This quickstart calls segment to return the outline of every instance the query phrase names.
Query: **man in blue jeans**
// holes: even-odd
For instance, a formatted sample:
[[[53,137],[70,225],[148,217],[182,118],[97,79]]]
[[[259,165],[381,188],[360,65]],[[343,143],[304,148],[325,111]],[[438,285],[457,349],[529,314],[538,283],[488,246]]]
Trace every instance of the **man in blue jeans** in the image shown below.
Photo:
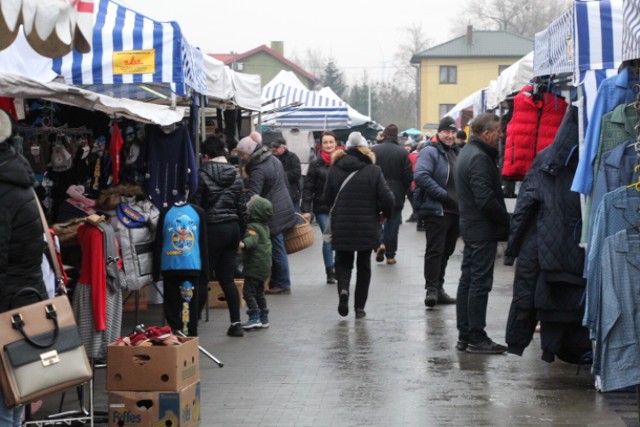
[[[376,262],[383,262],[386,254],[387,264],[391,265],[396,264],[396,253],[398,246],[398,237],[399,227],[402,222],[401,216],[405,198],[413,180],[413,172],[408,153],[398,142],[398,127],[394,124],[390,124],[382,132],[383,140],[371,148],[376,157],[376,164],[380,167],[385,178],[395,197],[395,208],[392,216],[386,220],[383,226],[382,241],[376,253]]]
[[[460,219],[460,234],[464,242],[464,249],[456,303],[457,325],[459,336],[456,346],[457,350],[481,354],[500,354],[506,352],[507,348],[492,341],[485,332],[488,297],[493,285],[493,276],[497,247],[497,242],[508,238],[509,219],[502,191],[500,175],[496,162],[501,134],[501,122],[499,117],[493,114],[487,113],[474,118],[471,129],[472,135],[469,141],[459,154],[454,173]]]

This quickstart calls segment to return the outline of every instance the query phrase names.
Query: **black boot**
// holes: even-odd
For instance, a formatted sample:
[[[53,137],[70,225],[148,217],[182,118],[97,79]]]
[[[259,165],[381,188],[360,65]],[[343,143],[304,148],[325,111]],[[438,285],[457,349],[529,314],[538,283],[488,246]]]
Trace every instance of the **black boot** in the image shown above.
[[[336,284],[336,280],[335,271],[334,267],[329,267],[325,269],[327,278],[326,281],[327,284]]]
[[[446,293],[446,291],[442,288],[438,288],[437,293],[437,303],[440,304],[456,304],[456,298],[452,297]]]

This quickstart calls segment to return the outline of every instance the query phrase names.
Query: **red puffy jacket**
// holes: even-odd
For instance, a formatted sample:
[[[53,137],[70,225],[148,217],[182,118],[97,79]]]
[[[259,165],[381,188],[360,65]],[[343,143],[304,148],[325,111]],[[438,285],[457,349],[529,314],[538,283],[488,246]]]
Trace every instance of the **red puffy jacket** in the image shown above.
[[[552,144],[568,105],[563,99],[550,93],[539,93],[533,94],[533,86],[526,86],[514,97],[513,115],[507,126],[507,136],[503,161],[502,176],[517,180],[522,180],[530,167],[536,154],[551,144]]]

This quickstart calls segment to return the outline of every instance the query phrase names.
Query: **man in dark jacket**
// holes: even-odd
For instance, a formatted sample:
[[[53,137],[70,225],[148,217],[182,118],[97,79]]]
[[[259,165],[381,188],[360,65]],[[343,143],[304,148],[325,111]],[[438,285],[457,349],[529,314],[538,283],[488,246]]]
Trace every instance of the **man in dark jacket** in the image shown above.
[[[383,227],[383,236],[382,243],[377,250],[376,257],[376,262],[382,262],[386,253],[387,264],[393,265],[397,262],[395,257],[398,245],[398,237],[399,227],[402,221],[401,215],[405,198],[413,180],[413,172],[407,151],[398,144],[398,129],[396,125],[390,124],[383,131],[383,141],[371,148],[376,157],[376,161],[395,197],[395,208],[391,217],[386,220]]]
[[[485,333],[488,296],[493,284],[493,273],[498,241],[508,239],[509,219],[501,187],[500,175],[496,165],[501,129],[500,117],[486,112],[474,118],[472,126],[472,136],[467,144],[461,151],[456,164],[454,175],[460,215],[460,233],[464,243],[464,249],[457,295],[457,327],[460,335],[456,348],[470,353],[497,354],[504,353],[507,348],[492,341]]]
[[[43,279],[41,264],[45,247],[43,226],[39,214],[35,196],[31,189],[35,181],[35,177],[26,159],[12,148],[7,141],[11,135],[11,121],[6,113],[0,109],[0,312],[5,312],[10,309],[37,302],[37,298],[14,298],[15,294],[26,286],[37,289],[43,298],[48,298]],[[6,407],[2,397],[2,391],[0,388],[0,425],[5,426],[20,425],[24,407],[10,408]]]
[[[448,260],[455,248],[459,234],[459,217],[457,196],[455,191],[454,168],[456,160],[458,156],[459,148],[455,143],[457,128],[455,121],[447,116],[440,121],[437,134],[421,151],[416,162],[414,176],[416,184],[416,189],[414,195],[414,209],[425,225],[426,246],[424,258],[424,272],[426,295],[424,302],[427,307],[432,308],[437,304],[455,304],[456,300],[448,295],[444,289],[445,272]]]
[[[253,131],[250,136],[243,138],[236,148],[240,155],[242,161],[246,162],[246,172],[249,178],[247,188],[250,193],[258,195],[270,201],[273,207],[273,215],[269,222],[272,245],[272,274],[266,294],[291,294],[290,270],[284,240],[284,233],[296,224],[293,204],[287,187],[286,176],[281,162],[273,156],[270,146],[261,145],[261,135]]]
[[[299,157],[294,153],[288,150],[286,142],[283,138],[278,138],[271,143],[272,153],[281,161],[286,174],[289,192],[296,212],[300,212],[301,188],[301,163]]]

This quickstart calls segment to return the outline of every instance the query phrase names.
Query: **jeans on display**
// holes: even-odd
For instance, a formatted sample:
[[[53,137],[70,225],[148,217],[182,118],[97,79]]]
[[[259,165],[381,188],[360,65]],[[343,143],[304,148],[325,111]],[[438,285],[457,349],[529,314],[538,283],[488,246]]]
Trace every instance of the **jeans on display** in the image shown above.
[[[389,219],[388,217],[383,225],[383,242],[386,248],[386,255],[387,259],[391,258],[395,258],[398,246],[398,238],[399,228],[402,222],[402,210],[394,210],[392,215]]]
[[[423,217],[425,225],[426,246],[424,258],[424,268],[425,288],[443,288],[447,264],[450,257],[453,253],[459,236],[459,216],[457,215],[445,212],[443,216],[429,216]]]
[[[477,242],[465,242],[461,270],[461,274],[458,286],[456,309],[459,340],[468,342],[473,344],[485,341],[488,337],[485,331],[486,323],[486,314],[488,302],[488,296],[493,284],[493,277],[497,248],[497,241],[481,241]]]
[[[336,251],[335,260],[335,267],[338,293],[344,289],[349,291],[351,276],[355,258],[357,253],[356,268],[356,281],[354,301],[354,308],[359,308],[364,309],[368,298],[369,287],[371,278],[371,250],[354,252],[352,251]]]
[[[324,263],[325,268],[330,268],[334,267],[334,258],[332,246],[330,243],[323,242],[322,247],[322,251]],[[322,233],[326,229],[329,219],[329,213],[316,213],[315,217]]]
[[[282,232],[271,236],[272,248],[272,271],[271,278],[269,283],[269,287],[272,288],[276,287],[286,289],[290,289],[291,287],[290,275],[288,259],[284,242],[284,233]]]

